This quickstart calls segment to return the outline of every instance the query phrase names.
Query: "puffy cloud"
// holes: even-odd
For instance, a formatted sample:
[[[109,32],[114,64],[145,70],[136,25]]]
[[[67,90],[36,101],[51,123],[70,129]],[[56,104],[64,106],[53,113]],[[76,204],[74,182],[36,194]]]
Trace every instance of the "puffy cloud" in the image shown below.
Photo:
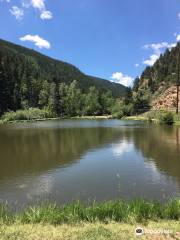
[[[144,45],[143,48],[147,50],[152,50],[154,54],[150,55],[149,59],[143,61],[143,64],[151,66],[156,62],[163,50],[169,48],[167,49],[171,49],[171,48],[176,46],[176,43],[160,42],[162,43],[156,43]]]
[[[150,56],[149,59],[143,61],[143,64],[151,66],[158,60],[159,56],[159,55],[154,54]]]
[[[31,5],[35,8],[39,9],[41,11],[45,11],[45,0],[31,0]]]
[[[176,43],[172,43],[162,42],[161,43],[157,43],[149,44],[143,46],[144,49],[152,49],[156,54],[160,54],[162,49],[168,48],[172,49],[171,48],[176,46]]]
[[[118,72],[116,72],[112,74],[111,78],[113,82],[119,83],[125,86],[129,86],[133,84],[132,83],[134,79],[131,77],[127,75],[122,74],[124,73]]]
[[[139,67],[141,65],[137,63],[136,62],[135,67]]]
[[[14,6],[9,10],[12,15],[15,16],[16,19],[18,20],[22,19],[23,15],[24,15],[24,11],[18,7],[16,6]]]
[[[180,34],[178,35],[176,35],[176,41],[180,41]]]
[[[40,18],[44,20],[49,20],[53,18],[53,16],[52,12],[51,12],[46,9],[45,0],[22,0],[22,6],[25,8],[33,7],[35,9],[39,10],[40,14]]]
[[[47,19],[51,19],[53,16],[51,12],[49,11],[43,11],[40,16],[40,18],[44,20]]]
[[[21,41],[26,41],[33,42],[35,45],[36,46],[41,49],[43,48],[50,49],[51,46],[49,42],[46,40],[42,38],[37,35],[25,35],[25,36],[20,38]]]
[[[40,18],[44,20],[48,20],[53,18],[53,16],[52,12],[51,12],[47,10],[46,11],[45,0],[31,0],[31,3],[32,7],[37,8],[40,12]]]

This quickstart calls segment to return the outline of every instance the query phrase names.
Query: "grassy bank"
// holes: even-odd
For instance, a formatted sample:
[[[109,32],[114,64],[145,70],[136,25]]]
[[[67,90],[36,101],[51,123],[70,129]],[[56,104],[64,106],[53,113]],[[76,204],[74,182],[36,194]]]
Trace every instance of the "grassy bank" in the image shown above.
[[[0,240],[42,240],[90,240],[122,240],[120,239],[129,240],[133,240],[137,239],[135,232],[137,225],[124,224],[120,224],[113,222],[106,224],[98,222],[93,223],[83,223],[74,225],[70,225],[64,224],[60,226],[55,226],[47,224],[25,224],[27,225],[17,224],[0,226]],[[159,239],[157,240],[166,239],[179,239],[180,235],[179,236],[180,229],[179,222],[175,221],[163,221],[159,222],[150,222],[147,224],[141,226],[145,233],[141,237],[141,239],[152,239],[150,240]]]
[[[7,123],[20,122],[39,121],[51,120],[64,119],[55,116],[46,109],[31,108],[29,109],[13,111],[8,112],[3,115],[0,119],[0,124]],[[94,120],[107,119],[111,119],[112,117],[112,115],[103,115],[101,116],[85,116],[69,117],[66,118],[70,119],[87,119]]]
[[[81,120],[85,119],[94,120],[109,119],[112,119],[112,115],[103,115],[101,116],[80,116],[70,118],[72,119],[81,119],[79,120],[83,119]]]
[[[93,222],[98,221],[107,223],[107,222],[111,221],[128,223],[132,223],[148,221],[167,220],[180,220],[180,199],[176,199],[162,204],[158,202],[150,202],[143,200],[135,200],[130,202],[120,201],[121,200],[101,203],[96,203],[86,206],[79,202],[65,205],[66,206],[59,207],[55,205],[45,205],[34,207],[30,207],[22,212],[18,214],[13,214],[8,210],[7,206],[1,205],[0,210],[0,224],[13,224],[17,223],[26,224],[44,223],[53,224],[68,224],[84,222]]]
[[[0,119],[0,124],[7,123],[21,122],[42,121],[49,120],[53,120],[66,119],[64,118],[60,118],[55,116],[46,109],[30,108],[31,109],[22,110],[18,110],[15,112],[11,111],[4,114]],[[160,123],[161,119],[163,115],[167,116],[169,113],[165,111],[150,111],[143,114],[134,116],[123,117],[122,119],[125,120],[146,121],[157,123]],[[104,115],[100,116],[85,116],[67,117],[67,119],[72,119],[85,120],[94,120],[109,119],[116,118],[112,116],[114,115]],[[169,114],[173,116],[168,116],[168,118],[170,117],[172,118],[175,125],[180,125],[180,115],[176,115],[175,113]],[[167,119],[166,117],[165,122]],[[163,119],[162,122],[164,121]]]
[[[11,111],[6,113],[1,117],[0,122],[1,123],[13,122],[20,121],[29,121],[38,120],[49,119],[53,117],[53,115],[47,110],[46,109],[30,108],[31,109],[19,110],[15,111],[17,112]]]
[[[154,110],[147,112],[139,115],[133,116],[124,117],[125,120],[131,120],[140,121],[144,121],[156,123],[168,123],[168,122],[171,117],[172,123],[174,123],[176,125],[180,125],[180,114],[177,115],[175,112],[159,111],[152,111]]]

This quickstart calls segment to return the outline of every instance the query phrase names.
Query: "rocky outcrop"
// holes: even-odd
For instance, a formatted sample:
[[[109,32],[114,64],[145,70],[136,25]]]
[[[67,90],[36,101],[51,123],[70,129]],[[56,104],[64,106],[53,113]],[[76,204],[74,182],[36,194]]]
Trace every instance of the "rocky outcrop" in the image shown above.
[[[153,110],[166,110],[175,111],[176,109],[177,94],[177,90],[176,86],[173,86],[169,88],[155,100],[152,101],[152,106]],[[179,92],[179,101],[180,99],[180,91]],[[179,109],[180,107],[180,100],[179,102]],[[179,89],[180,90],[180,86]]]

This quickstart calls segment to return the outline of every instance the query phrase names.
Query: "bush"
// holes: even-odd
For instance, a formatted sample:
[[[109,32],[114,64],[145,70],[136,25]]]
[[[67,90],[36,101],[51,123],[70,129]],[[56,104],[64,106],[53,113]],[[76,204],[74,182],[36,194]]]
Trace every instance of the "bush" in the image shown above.
[[[36,108],[29,108],[31,109],[19,110],[15,111],[17,112],[11,111],[6,113],[2,116],[2,120],[7,122],[11,121],[26,120],[30,120],[41,119],[48,118],[52,117],[52,114],[46,109],[41,109],[43,110]]]
[[[173,125],[174,121],[174,118],[173,113],[169,112],[161,112],[159,115],[159,122],[162,124]]]
[[[119,101],[117,100],[114,107],[113,106],[112,113],[113,117],[116,118],[120,119],[125,116],[130,116],[132,113],[132,104],[126,104],[126,105],[121,101]]]

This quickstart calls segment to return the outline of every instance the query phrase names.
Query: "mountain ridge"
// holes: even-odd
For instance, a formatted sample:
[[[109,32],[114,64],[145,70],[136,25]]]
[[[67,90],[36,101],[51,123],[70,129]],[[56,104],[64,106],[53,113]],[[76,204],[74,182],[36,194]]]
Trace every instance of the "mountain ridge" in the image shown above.
[[[29,55],[37,60],[39,65],[40,64],[43,68],[43,62],[44,60],[49,61],[50,65],[49,67],[53,67],[51,66],[57,64],[61,64],[65,67],[68,67],[72,69],[78,76],[79,73],[79,77],[82,77],[82,75],[86,81],[89,78],[91,79],[89,80],[93,80],[91,84],[89,81],[87,81],[85,82],[89,85],[88,86],[95,84],[99,85],[101,85],[102,82],[104,83],[109,87],[113,94],[113,95],[118,97],[119,96],[124,95],[126,87],[123,85],[118,83],[114,83],[106,79],[101,78],[99,77],[91,76],[84,74],[81,70],[71,63],[57,59],[51,57],[47,55],[45,55],[33,49],[27,48],[23,46],[17,44],[1,39],[0,40],[0,47],[2,48],[2,45],[4,45],[3,47],[8,47],[12,49],[12,46],[17,52],[22,54],[25,55]],[[97,84],[96,81],[97,81],[100,80],[102,81],[101,83]],[[47,75],[48,73],[49,68],[48,68],[46,73]],[[108,90],[105,86],[104,89]],[[75,80],[79,80],[77,79],[72,79]],[[116,87],[117,89],[114,88]],[[43,61],[42,59],[43,57]]]
[[[58,91],[59,85],[63,83],[69,86],[76,80],[77,86],[85,95],[89,91],[90,87],[94,87],[99,93],[101,95],[106,92],[110,91],[115,99],[116,98],[124,96],[126,92],[127,88],[120,84],[111,82],[107,80],[91,76],[86,75],[73,65],[63,61],[51,58],[51,57],[44,55],[34,50],[0,39],[0,105],[0,115],[8,111],[33,107],[42,107],[39,102],[45,101],[47,106],[47,99],[51,92],[51,97],[57,100],[59,95]],[[42,99],[46,97],[46,100]]]

